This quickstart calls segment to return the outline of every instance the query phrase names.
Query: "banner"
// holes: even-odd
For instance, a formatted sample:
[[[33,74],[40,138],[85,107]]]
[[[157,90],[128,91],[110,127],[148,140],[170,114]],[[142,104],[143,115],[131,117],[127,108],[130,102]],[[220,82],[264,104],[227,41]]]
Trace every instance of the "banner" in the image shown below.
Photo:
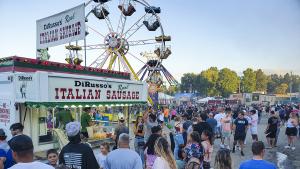
[[[53,77],[49,77],[48,84],[48,94],[49,102],[147,102],[147,85],[143,83],[136,82],[132,83],[128,82],[128,83],[106,80],[108,79],[99,80],[79,79],[73,78]]]
[[[81,5],[54,15],[41,19],[36,21],[37,32],[36,39],[36,49],[44,49],[50,47],[68,43],[73,41],[80,40],[84,39],[85,35],[85,5],[81,3]]]
[[[3,124],[9,124],[10,122],[10,102],[11,101],[7,100],[0,99],[0,123]]]
[[[15,92],[16,102],[20,102],[22,103],[26,101],[36,101],[37,99],[38,91],[39,87],[37,81],[36,74],[34,73],[16,73],[14,74],[15,88]]]

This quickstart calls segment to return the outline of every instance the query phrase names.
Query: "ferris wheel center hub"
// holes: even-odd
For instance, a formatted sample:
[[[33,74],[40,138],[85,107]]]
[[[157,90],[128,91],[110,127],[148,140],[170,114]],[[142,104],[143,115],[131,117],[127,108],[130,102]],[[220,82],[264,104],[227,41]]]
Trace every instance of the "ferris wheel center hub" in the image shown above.
[[[108,43],[110,47],[115,48],[119,46],[120,44],[118,39],[113,37],[109,38],[109,39]]]
[[[112,32],[108,34],[105,38],[105,45],[109,50],[113,51],[117,51],[123,54],[126,54],[129,48],[129,46],[127,40],[121,37],[118,33]]]

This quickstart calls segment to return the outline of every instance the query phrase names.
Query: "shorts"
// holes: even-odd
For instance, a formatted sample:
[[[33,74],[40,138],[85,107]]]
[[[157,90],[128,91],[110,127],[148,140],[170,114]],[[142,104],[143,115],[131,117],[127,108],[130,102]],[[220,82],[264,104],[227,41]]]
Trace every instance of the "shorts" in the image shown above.
[[[246,135],[246,133],[235,133],[234,137],[234,141],[245,141]]]
[[[291,127],[293,128],[286,128],[286,130],[285,134],[288,136],[297,136],[297,128],[295,127]]]
[[[257,129],[257,127],[252,127],[251,126],[250,131],[252,135],[257,135],[258,134]]]
[[[231,132],[229,131],[222,131],[222,137],[225,138],[230,138],[231,134]]]
[[[277,130],[269,130],[265,133],[267,133],[266,137],[269,138],[276,138],[276,136]]]

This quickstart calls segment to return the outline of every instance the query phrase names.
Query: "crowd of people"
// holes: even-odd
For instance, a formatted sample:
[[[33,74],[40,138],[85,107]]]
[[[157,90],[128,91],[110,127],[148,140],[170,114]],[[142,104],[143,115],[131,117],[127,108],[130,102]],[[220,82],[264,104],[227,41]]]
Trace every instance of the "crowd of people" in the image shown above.
[[[296,150],[295,141],[300,132],[299,127],[299,105],[277,105],[272,107],[259,105],[246,106],[240,105],[231,107],[227,105],[215,106],[206,105],[199,107],[193,106],[181,105],[177,107],[172,107],[171,110],[166,106],[159,110],[155,110],[150,107],[143,113],[143,116],[138,116],[131,130],[125,124],[125,119],[121,117],[113,135],[114,145],[105,142],[100,145],[100,153],[95,154],[89,144],[86,144],[82,139],[86,134],[81,123],[75,121],[67,123],[64,128],[69,141],[59,152],[55,149],[48,150],[46,155],[48,160],[47,164],[40,162],[34,160],[34,148],[31,138],[23,134],[23,130],[24,126],[20,123],[13,124],[10,128],[13,137],[8,142],[5,131],[0,128],[0,169],[30,169],[34,168],[47,169],[161,169],[233,169],[231,154],[239,150],[241,156],[245,156],[246,135],[251,134],[253,159],[241,163],[239,169],[276,169],[275,165],[269,162],[263,160],[266,149],[271,149],[277,147],[278,136],[283,125],[286,127],[285,133],[287,137],[287,149]],[[263,140],[266,138],[259,138],[258,133],[258,125],[262,116],[262,112],[266,112],[268,118],[265,133],[268,146],[266,148],[263,142],[258,140]],[[220,145],[215,144],[216,139],[220,139]],[[134,147],[130,148],[131,140],[134,142]],[[214,151],[216,151],[216,155],[212,156]],[[134,135],[134,139],[131,139],[131,135]],[[133,132],[130,136],[129,131]]]

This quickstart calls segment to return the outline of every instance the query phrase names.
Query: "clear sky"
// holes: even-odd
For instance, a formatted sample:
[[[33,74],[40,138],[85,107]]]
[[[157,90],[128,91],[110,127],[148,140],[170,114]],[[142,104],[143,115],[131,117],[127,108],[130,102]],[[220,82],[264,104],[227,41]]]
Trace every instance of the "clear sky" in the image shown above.
[[[227,67],[241,73],[245,68],[250,67],[255,69],[260,68],[273,72],[286,72],[293,71],[300,74],[300,0],[148,0],[149,3],[162,8],[161,19],[166,34],[172,36],[171,46],[173,54],[163,63],[177,79],[185,72],[193,72],[197,73],[212,66],[216,66],[220,68]],[[0,0],[0,57],[15,55],[35,58],[36,20],[62,11],[80,4],[86,1],[80,0],[28,0],[24,1]],[[60,47],[50,48],[51,60],[59,61],[63,61],[67,52],[61,45]],[[156,36],[144,30],[138,33],[134,40],[137,40],[152,36]],[[131,50],[138,57],[140,52],[153,50],[153,47],[145,47]],[[111,18],[117,20],[120,15],[116,15],[118,9],[114,6],[110,6]],[[88,64],[94,60],[99,52],[94,51],[88,54]],[[138,70],[140,66],[137,61],[132,61],[134,69]],[[99,43],[94,36],[87,43],[94,44]],[[99,27],[99,31],[108,34],[105,30]],[[144,11],[139,5],[137,11]],[[132,21],[137,17],[133,16]]]

